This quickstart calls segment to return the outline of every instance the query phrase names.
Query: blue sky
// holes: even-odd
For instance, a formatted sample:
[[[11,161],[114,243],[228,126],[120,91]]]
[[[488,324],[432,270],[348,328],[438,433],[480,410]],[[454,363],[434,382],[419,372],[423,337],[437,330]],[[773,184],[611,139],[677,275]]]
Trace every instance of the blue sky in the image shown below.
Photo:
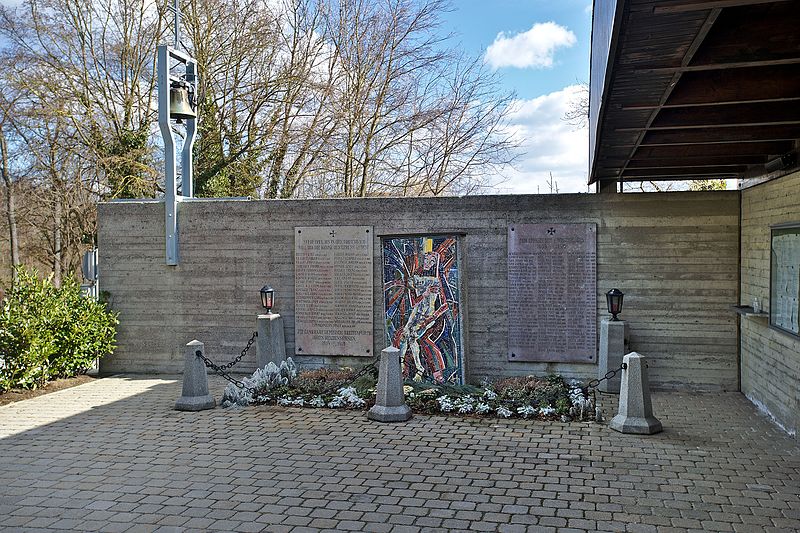
[[[452,31],[467,52],[484,58],[487,64],[496,70],[505,88],[516,92],[518,100],[511,118],[511,126],[521,143],[524,154],[514,167],[501,172],[505,181],[495,192],[530,193],[549,192],[547,181],[551,172],[560,192],[587,192],[586,182],[588,151],[588,131],[565,123],[562,118],[577,90],[576,84],[588,81],[591,20],[591,0],[453,0],[453,11],[445,15],[445,31]]]

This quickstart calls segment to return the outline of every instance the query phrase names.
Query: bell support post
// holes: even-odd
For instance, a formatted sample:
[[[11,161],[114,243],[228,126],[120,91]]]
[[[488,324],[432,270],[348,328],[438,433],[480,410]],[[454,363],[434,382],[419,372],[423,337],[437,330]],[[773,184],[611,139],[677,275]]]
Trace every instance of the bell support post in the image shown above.
[[[178,213],[181,200],[193,197],[193,171],[192,152],[196,131],[196,117],[186,118],[185,123],[186,134],[181,151],[181,190],[178,192],[176,149],[175,137],[172,130],[170,108],[170,90],[173,81],[183,80],[189,84],[195,95],[197,91],[197,63],[191,56],[175,48],[161,44],[157,49],[158,93],[158,121],[164,142],[165,170],[165,241],[167,265],[177,265],[179,260],[178,245]],[[173,61],[184,66],[185,72],[182,78],[170,74]]]

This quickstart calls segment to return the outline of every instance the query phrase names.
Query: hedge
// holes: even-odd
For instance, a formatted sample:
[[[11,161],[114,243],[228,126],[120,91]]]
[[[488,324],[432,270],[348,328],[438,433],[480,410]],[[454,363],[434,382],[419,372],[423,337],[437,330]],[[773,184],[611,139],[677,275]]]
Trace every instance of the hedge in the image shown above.
[[[59,289],[52,284],[51,278],[41,279],[36,271],[19,267],[17,271],[17,280],[3,302],[0,314],[0,392],[15,388],[31,389],[41,386],[49,380],[74,376],[85,373],[92,366],[95,359],[111,353],[115,346],[117,315],[107,309],[106,305],[83,295],[77,281],[71,278],[64,281]]]

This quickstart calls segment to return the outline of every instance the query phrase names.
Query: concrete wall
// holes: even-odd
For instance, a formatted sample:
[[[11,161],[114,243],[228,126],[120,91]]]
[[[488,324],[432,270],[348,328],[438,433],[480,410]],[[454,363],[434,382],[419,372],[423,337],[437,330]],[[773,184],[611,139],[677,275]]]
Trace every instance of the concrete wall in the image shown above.
[[[769,328],[769,320],[761,318],[741,318],[741,390],[755,403],[766,409],[788,430],[795,433],[800,426],[800,338]],[[770,226],[779,223],[800,221],[800,171],[786,176],[742,191],[741,250],[741,303],[749,305],[754,296],[761,298],[763,308],[769,310],[770,288]]]
[[[656,387],[713,390],[737,389],[737,321],[728,308],[737,300],[739,196],[735,192],[590,195],[488,196],[461,198],[280,201],[189,201],[180,206],[180,263],[176,268],[164,266],[163,205],[156,203],[111,203],[99,205],[101,290],[108,291],[112,307],[121,313],[117,352],[102,363],[104,372],[174,372],[182,369],[182,345],[195,337],[205,342],[211,358],[227,362],[240,351],[255,326],[255,315],[259,313],[258,289],[267,282],[277,289],[277,310],[286,318],[287,353],[294,353],[293,274],[294,226],[335,225],[374,225],[376,234],[374,266],[375,354],[384,346],[379,238],[381,234],[462,232],[468,318],[463,330],[468,338],[467,371],[469,379],[556,371],[574,377],[594,377],[597,364],[507,363],[507,226],[512,223],[596,223],[598,228],[598,321],[606,317],[604,292],[616,286],[626,293],[623,317],[630,323],[631,348],[651,357],[650,373]],[[315,365],[331,361],[305,355],[295,359]],[[255,355],[248,355],[241,367],[252,370]]]

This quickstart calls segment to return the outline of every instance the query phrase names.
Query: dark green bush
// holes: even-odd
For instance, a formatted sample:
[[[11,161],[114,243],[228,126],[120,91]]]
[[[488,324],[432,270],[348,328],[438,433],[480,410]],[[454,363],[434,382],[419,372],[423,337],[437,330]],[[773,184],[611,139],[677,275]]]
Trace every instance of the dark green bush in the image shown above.
[[[73,376],[84,373],[91,367],[95,359],[111,353],[115,345],[115,328],[118,323],[116,314],[107,310],[105,305],[81,294],[80,287],[74,279],[66,279],[60,288],[54,287],[49,279],[40,279],[36,272],[20,268],[18,272],[18,280],[3,302],[0,312],[0,391],[16,388],[35,388],[44,384],[47,380]]]

